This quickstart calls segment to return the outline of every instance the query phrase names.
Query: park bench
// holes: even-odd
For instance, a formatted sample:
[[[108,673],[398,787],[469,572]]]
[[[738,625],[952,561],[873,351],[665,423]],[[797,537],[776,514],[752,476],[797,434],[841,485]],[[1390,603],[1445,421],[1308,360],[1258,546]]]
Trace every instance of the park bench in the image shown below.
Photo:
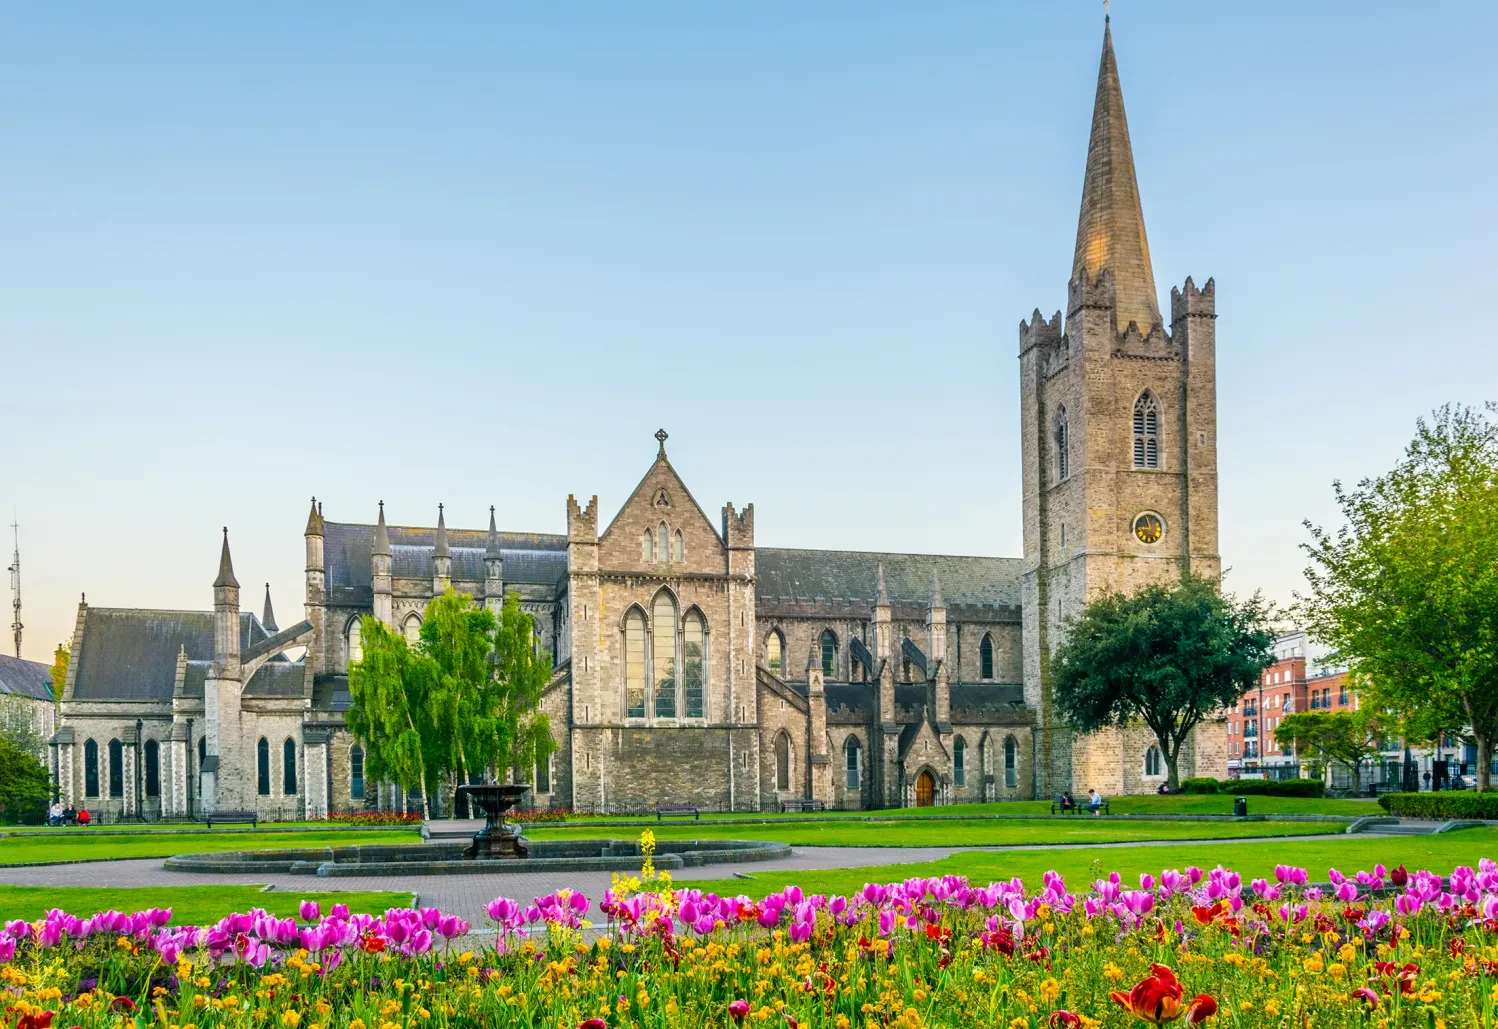
[[[1059,795],[1054,795],[1049,811],[1052,815],[1059,814],[1076,814],[1085,810],[1088,802],[1083,798],[1075,798],[1072,806],[1068,808],[1063,806],[1063,797]],[[1109,800],[1105,798],[1101,801],[1100,814],[1110,814]]]
[[[219,811],[204,816],[207,827],[211,829],[216,822],[221,825],[234,824],[250,824],[253,828],[258,826],[258,814],[253,811]]]
[[[691,815],[695,820],[700,820],[700,811],[696,806],[684,804],[659,804],[655,807],[658,823],[665,816],[682,816]]]
[[[825,802],[819,799],[805,798],[794,798],[781,801],[781,813],[792,811],[826,811]]]

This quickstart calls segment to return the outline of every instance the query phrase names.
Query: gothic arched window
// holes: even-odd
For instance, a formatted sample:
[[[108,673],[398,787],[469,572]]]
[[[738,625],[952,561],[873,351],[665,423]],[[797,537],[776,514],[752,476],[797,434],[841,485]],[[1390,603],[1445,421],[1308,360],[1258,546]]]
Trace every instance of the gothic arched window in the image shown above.
[[[980,642],[980,678],[984,680],[992,680],[994,676],[994,646],[991,634],[985,634]]]
[[[683,716],[689,718],[704,718],[705,625],[700,613],[693,609],[683,621]]]
[[[646,562],[650,562],[654,560],[654,549],[652,532],[647,528],[643,533],[641,538],[642,554],[642,561]]]
[[[405,619],[402,628],[404,637],[409,645],[414,645],[419,641],[422,622],[422,616],[414,612]]]
[[[784,650],[784,639],[778,630],[772,630],[767,639],[766,643],[767,667],[770,672],[778,676],[783,676],[784,670],[783,654]]]
[[[681,531],[677,529],[672,538],[672,548],[673,546],[672,561],[679,563],[684,562],[684,538]]]
[[[791,755],[789,735],[782,731],[776,735],[774,744],[775,766],[775,787],[777,791],[786,791],[790,790],[791,768]]]
[[[95,798],[99,797],[99,763],[98,744],[92,739],[85,741],[84,750],[84,762],[85,796]]]
[[[836,637],[830,629],[821,634],[820,645],[822,673],[826,677],[830,678],[835,676],[837,652],[837,642]]]
[[[1159,403],[1150,391],[1146,391],[1137,398],[1133,411],[1133,463],[1135,468],[1156,469],[1160,467],[1160,446],[1159,441],[1161,417]]]
[[[1006,787],[1012,788],[1017,785],[1017,740],[1012,736],[1006,736],[1004,744],[1004,757],[1005,783]]]
[[[660,718],[675,718],[677,713],[677,663],[676,646],[677,626],[676,605],[670,594],[663,590],[655,598],[652,613],[652,653],[654,692],[654,715]]]
[[[963,737],[959,736],[954,740],[954,748],[953,781],[956,786],[965,786],[965,758],[966,744]]]
[[[271,792],[270,761],[268,741],[263,737],[258,740],[256,749],[257,757],[257,793],[261,796],[269,796]]]
[[[1067,411],[1065,407],[1061,406],[1058,412],[1054,437],[1057,457],[1056,463],[1057,481],[1062,482],[1069,478],[1069,431]]]
[[[364,753],[361,747],[356,744],[350,749],[350,799],[359,800],[364,798],[365,791],[364,768]]]
[[[146,740],[144,748],[145,796],[150,797],[160,797],[160,789],[159,744],[155,739]]]
[[[123,769],[123,748],[121,742],[117,739],[112,739],[108,746],[109,768],[109,797],[123,797],[124,790]]]
[[[665,522],[661,522],[658,527],[657,539],[656,543],[657,547],[656,557],[657,561],[667,562],[671,560],[670,548],[671,542],[669,529]]]
[[[283,794],[289,796],[297,795],[297,750],[294,740],[288,737],[283,742]]]
[[[645,645],[646,631],[644,614],[637,608],[632,608],[625,618],[625,688],[627,717],[644,718],[646,713],[645,702]]]
[[[860,789],[860,748],[858,739],[851,735],[847,740],[845,746],[846,776],[846,785],[848,789],[853,790]]]
[[[1162,757],[1159,748],[1152,744],[1146,749],[1144,760],[1144,775],[1151,777],[1157,777],[1162,775]]]
[[[362,660],[361,631],[361,619],[357,617],[349,622],[346,631],[347,653],[347,663],[351,664]]]

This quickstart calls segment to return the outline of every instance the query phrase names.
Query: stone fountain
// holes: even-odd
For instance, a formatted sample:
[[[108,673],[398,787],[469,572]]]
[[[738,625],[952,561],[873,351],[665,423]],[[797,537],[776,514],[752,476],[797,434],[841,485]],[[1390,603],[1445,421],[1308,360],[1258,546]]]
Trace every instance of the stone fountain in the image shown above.
[[[491,784],[459,785],[457,792],[458,797],[466,797],[471,805],[477,805],[485,819],[485,824],[462,853],[463,859],[470,860],[528,858],[529,852],[516,826],[506,823],[503,816],[505,812],[516,805],[525,792],[531,789],[531,785]]]

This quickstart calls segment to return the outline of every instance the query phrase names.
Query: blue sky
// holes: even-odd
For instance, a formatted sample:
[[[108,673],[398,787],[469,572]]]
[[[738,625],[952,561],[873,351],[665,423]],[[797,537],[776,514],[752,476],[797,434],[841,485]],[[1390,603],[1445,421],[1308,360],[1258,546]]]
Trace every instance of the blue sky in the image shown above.
[[[1099,3],[495,4],[13,5],[0,12],[0,419],[0,509],[21,519],[28,656],[40,659],[71,632],[78,594],[109,606],[207,607],[221,526],[228,524],[247,604],[269,579],[284,623],[302,603],[301,527],[314,492],[332,520],[369,520],[382,497],[393,521],[430,523],[441,500],[452,524],[481,526],[494,503],[506,528],[561,532],[566,494],[597,495],[608,518],[645,470],[664,425],[672,459],[706,510],[754,501],[759,542],[776,545],[1016,555],[1020,552],[1017,328],[1020,318],[1064,304],[1102,28]],[[1161,295],[1188,276],[1218,279],[1222,551],[1235,589],[1287,599],[1300,582],[1302,519],[1334,520],[1330,482],[1380,472],[1396,459],[1418,415],[1445,401],[1478,402],[1498,395],[1494,318],[1496,9],[1488,3],[1116,3],[1113,26]]]

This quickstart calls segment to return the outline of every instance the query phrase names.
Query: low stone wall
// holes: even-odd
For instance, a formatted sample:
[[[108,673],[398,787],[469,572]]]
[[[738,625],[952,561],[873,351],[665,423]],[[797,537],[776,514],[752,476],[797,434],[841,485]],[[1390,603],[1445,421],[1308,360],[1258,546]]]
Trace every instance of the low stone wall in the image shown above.
[[[162,865],[166,870],[203,873],[236,874],[275,872],[331,877],[404,875],[522,874],[543,871],[639,871],[644,860],[637,841],[601,840],[527,841],[532,855],[526,859],[463,860],[463,844],[377,845],[265,851],[222,852],[167,858]],[[781,843],[719,839],[696,841],[662,841],[653,857],[656,868],[671,869],[717,864],[776,860],[791,856],[791,847]]]

